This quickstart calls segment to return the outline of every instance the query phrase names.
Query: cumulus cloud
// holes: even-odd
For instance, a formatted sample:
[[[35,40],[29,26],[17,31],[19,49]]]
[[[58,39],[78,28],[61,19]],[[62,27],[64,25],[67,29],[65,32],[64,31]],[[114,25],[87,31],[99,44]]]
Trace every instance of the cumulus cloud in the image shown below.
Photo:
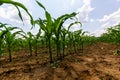
[[[83,22],[87,22],[89,19],[89,13],[95,9],[91,7],[91,0],[83,0],[83,6],[80,8],[78,8],[77,12],[79,12],[78,16],[77,14],[77,18],[79,19],[79,21]],[[92,19],[92,21],[93,21],[93,20]]]
[[[16,6],[10,5],[4,5],[0,6],[0,17],[9,21],[20,23],[22,23],[22,20],[21,22],[20,18],[18,14],[18,10],[14,7]],[[19,2],[23,4],[28,8],[26,9],[32,10],[34,7],[34,3],[33,2],[35,1],[31,0],[15,0],[13,1]],[[26,12],[22,9],[20,9],[21,11],[24,22],[29,24],[30,23],[30,19]],[[32,14],[32,13],[30,10],[29,12]]]
[[[100,29],[94,31],[90,34],[96,35],[94,36],[98,37],[102,34],[106,32],[106,30]]]
[[[107,25],[107,29],[110,25],[109,22],[105,22],[107,23],[102,24],[101,28],[106,28]]]
[[[75,0],[71,0],[71,5],[74,5],[75,4]]]
[[[120,23],[120,7],[118,10],[108,15],[103,15],[105,16],[101,19],[99,19],[99,22],[103,23],[102,24],[101,28],[102,27],[105,28],[116,25]]]
[[[16,23],[21,23],[20,17],[19,17],[17,9],[12,5],[4,5],[6,6],[1,6],[0,9],[0,17],[9,21],[18,22]],[[24,22],[28,22],[29,16],[26,14],[25,13],[22,9],[21,11],[23,19],[24,20],[26,21]]]
[[[64,8],[68,10],[69,9],[73,6],[74,6],[76,1],[74,0],[62,0],[63,5],[63,9]]]
[[[120,2],[120,0],[116,0],[119,2]]]
[[[97,35],[95,36],[100,36],[101,34],[106,32],[106,29],[112,26],[114,26],[120,23],[120,14],[119,16],[120,12],[120,7],[118,10],[108,15],[104,15],[103,18],[97,20],[98,22],[99,23],[100,23],[101,28],[94,31],[93,34]]]
[[[90,22],[94,22],[95,20],[94,19],[90,19]]]

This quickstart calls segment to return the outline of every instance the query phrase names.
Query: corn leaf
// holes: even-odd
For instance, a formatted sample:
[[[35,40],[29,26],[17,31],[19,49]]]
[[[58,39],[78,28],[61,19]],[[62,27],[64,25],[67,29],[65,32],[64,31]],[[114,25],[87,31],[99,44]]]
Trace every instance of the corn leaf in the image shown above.
[[[77,24],[80,24],[82,26],[81,22],[76,21],[76,22],[71,23],[68,27],[68,31],[73,25]]]
[[[23,23],[22,13],[21,15],[20,9],[16,6],[15,5],[16,9],[17,7],[18,13],[19,16]]]
[[[29,16],[31,20],[30,20],[32,25],[34,25],[34,21],[33,18],[26,7],[22,4],[21,3],[10,0],[0,0],[0,4],[5,4],[3,3],[8,4],[10,4],[20,7],[26,11],[26,12]],[[21,16],[22,15],[18,14],[21,20],[22,20],[21,17]],[[18,10],[18,12],[19,12],[19,11]]]
[[[40,2],[36,0],[37,4],[41,7],[46,11],[46,9]]]

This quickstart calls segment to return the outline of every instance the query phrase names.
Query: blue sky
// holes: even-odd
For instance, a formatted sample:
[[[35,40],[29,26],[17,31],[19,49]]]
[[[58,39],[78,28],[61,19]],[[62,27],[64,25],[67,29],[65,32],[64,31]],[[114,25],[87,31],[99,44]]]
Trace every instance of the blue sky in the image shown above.
[[[85,31],[89,31],[91,35],[92,34],[95,34],[93,35],[98,36],[103,33],[104,33],[107,28],[111,26],[113,26],[119,23],[120,23],[120,0],[37,0],[39,1],[45,6],[48,11],[52,16],[52,17],[56,18],[63,14],[75,12],[79,12],[79,15],[78,13],[77,17],[82,24],[83,24],[82,29]],[[31,26],[29,20],[28,20],[29,18],[26,13],[22,10],[21,9],[24,19],[24,27],[23,24],[20,20],[17,14],[17,11],[14,6],[10,5],[3,4],[5,5],[0,6],[0,22],[11,24],[11,25],[21,27],[25,32],[30,31]],[[35,1],[36,0],[14,0],[22,3],[26,6],[35,19],[40,18],[38,17],[44,18],[44,10],[37,5]],[[76,30],[80,28],[76,25],[72,27],[71,30]],[[32,30],[33,33],[37,32],[38,28],[37,26],[36,28]],[[64,26],[66,26],[70,23],[65,23]]]

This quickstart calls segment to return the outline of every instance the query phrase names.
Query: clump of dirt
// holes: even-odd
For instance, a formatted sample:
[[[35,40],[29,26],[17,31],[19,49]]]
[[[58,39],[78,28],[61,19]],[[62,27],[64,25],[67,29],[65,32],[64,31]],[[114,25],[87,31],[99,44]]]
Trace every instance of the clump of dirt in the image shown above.
[[[57,66],[53,67],[50,66],[49,61],[49,57],[47,53],[44,53],[44,58],[42,53],[42,56],[41,53],[38,53],[38,57],[34,56],[24,55],[27,53],[21,52],[15,52],[15,54],[13,54],[13,61],[11,62],[8,61],[7,56],[2,57],[0,60],[0,80],[120,80],[120,56],[118,55],[114,55],[114,51],[118,49],[120,49],[120,46],[106,43],[98,42],[88,47],[84,48],[83,55],[73,54],[66,56],[64,60],[55,64],[57,64]],[[42,52],[41,49],[40,51]]]

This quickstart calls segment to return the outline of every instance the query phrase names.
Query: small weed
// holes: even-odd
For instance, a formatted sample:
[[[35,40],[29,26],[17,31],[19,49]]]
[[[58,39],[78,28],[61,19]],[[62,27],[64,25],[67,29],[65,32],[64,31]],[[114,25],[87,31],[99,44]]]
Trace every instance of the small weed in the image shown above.
[[[114,53],[114,55],[120,55],[120,50],[118,48]]]

